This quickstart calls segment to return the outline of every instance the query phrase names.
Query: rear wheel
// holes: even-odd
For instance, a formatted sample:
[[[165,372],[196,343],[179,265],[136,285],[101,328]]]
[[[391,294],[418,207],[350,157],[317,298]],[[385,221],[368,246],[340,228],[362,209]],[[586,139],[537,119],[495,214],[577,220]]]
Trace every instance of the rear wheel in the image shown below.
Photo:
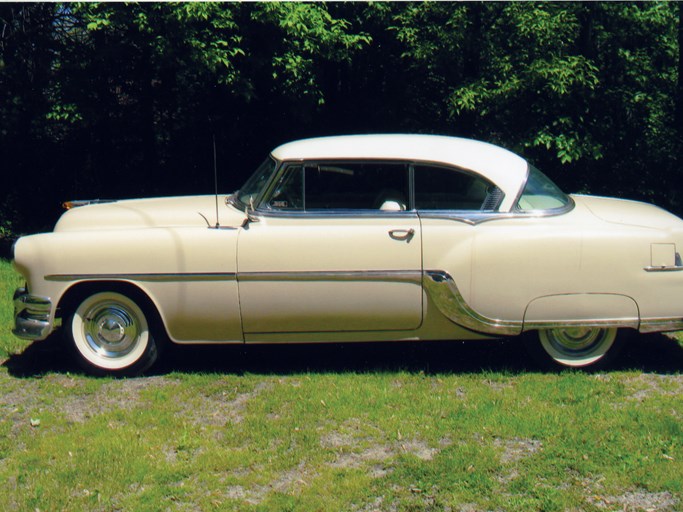
[[[105,291],[88,296],[79,304],[67,322],[66,327],[77,357],[82,366],[91,373],[102,375],[136,375],[141,373],[152,365],[156,360],[158,355],[156,343],[151,333],[149,319],[139,304],[128,296],[114,291]]]
[[[621,345],[621,341],[616,328],[581,327],[560,328],[539,330],[537,339],[529,340],[527,345],[534,357],[546,367],[571,367],[578,368],[590,366],[603,366],[609,363],[617,354]]]

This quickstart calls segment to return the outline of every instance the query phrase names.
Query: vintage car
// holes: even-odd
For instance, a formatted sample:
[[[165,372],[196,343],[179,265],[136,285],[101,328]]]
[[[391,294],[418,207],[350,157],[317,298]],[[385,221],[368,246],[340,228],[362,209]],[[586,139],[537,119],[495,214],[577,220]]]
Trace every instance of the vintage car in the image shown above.
[[[364,135],[317,138],[289,143],[276,148],[238,191],[233,194],[78,203],[60,218],[53,232],[23,237],[14,246],[14,265],[28,283],[15,294],[15,335],[25,339],[42,340],[61,325],[78,359],[90,371],[101,374],[138,374],[157,359],[159,344],[288,343],[408,340],[467,340],[519,336],[534,354],[555,365],[577,367],[603,363],[614,354],[623,330],[647,332],[683,330],[683,268],[679,251],[683,244],[683,220],[653,205],[624,200],[566,194],[524,159],[497,146],[467,139],[421,135]]]

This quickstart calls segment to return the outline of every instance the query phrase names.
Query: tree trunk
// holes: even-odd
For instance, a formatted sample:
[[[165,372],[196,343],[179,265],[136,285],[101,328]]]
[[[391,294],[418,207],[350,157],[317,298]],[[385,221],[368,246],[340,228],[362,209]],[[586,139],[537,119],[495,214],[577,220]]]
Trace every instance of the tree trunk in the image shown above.
[[[678,3],[678,70],[677,77],[678,75],[675,103],[676,104],[675,119],[676,127],[678,134],[679,149],[683,149],[683,3]]]

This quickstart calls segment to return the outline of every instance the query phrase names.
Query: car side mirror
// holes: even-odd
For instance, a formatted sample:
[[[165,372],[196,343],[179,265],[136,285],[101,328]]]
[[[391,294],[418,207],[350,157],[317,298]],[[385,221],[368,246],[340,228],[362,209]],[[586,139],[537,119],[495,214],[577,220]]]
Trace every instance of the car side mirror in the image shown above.
[[[255,214],[255,210],[253,202],[253,196],[249,202],[245,209],[246,218],[243,220],[242,227],[245,228],[250,223],[259,221],[259,218]]]

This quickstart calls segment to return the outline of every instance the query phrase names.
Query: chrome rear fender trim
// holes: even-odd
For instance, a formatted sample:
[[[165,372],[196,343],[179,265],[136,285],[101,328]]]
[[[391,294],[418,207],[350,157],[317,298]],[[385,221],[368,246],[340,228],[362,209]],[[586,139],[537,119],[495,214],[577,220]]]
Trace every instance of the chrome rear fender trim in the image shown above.
[[[576,328],[580,327],[585,328],[600,328],[604,329],[613,328],[627,328],[638,329],[639,323],[639,318],[621,318],[617,319],[597,319],[575,320],[550,321],[536,322],[524,322],[524,331],[538,330],[543,329],[555,329]]]
[[[459,291],[453,279],[448,272],[440,270],[425,270],[423,276],[423,286],[438,309],[448,319],[456,324],[480,333],[498,335],[519,335],[522,331],[523,325],[522,321],[508,321],[488,318],[473,310],[466,302]]]
[[[458,325],[477,332],[494,335],[517,335],[529,330],[567,328],[573,327],[626,328],[636,329],[643,333],[666,332],[683,330],[683,318],[652,318],[648,319],[630,318],[579,320],[574,321],[568,320],[560,322],[553,321],[526,323],[519,321],[508,321],[489,318],[478,313],[469,306],[460,293],[453,279],[448,272],[437,270],[426,270],[423,275],[423,287],[441,313],[451,321]]]
[[[639,332],[644,333],[665,332],[669,332],[683,330],[683,318],[660,318],[656,319],[652,318],[650,319],[643,319],[640,323]]]

